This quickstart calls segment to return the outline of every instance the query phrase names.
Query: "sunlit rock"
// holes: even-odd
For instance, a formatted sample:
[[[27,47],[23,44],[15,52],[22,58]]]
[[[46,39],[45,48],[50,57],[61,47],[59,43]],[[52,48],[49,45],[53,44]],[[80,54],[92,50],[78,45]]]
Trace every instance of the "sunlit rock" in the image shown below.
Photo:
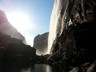
[[[47,31],[46,33],[39,35],[37,35],[34,39],[34,43],[33,47],[35,47],[37,51],[36,52],[36,53],[41,55],[42,54],[46,54],[47,52],[48,39],[48,35],[49,33]]]

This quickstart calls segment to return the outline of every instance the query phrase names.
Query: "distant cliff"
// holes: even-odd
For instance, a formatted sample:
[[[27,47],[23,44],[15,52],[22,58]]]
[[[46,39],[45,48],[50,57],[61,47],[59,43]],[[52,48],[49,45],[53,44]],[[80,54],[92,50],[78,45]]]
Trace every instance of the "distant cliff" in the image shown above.
[[[4,12],[0,10],[0,33],[1,33],[11,36],[12,38],[16,38],[22,40],[24,43],[25,40],[24,36],[19,33],[8,21],[6,16]]]
[[[53,64],[59,64],[64,66],[61,67],[65,68],[66,72],[68,72],[70,69],[70,72],[96,72],[96,47],[95,43],[96,39],[96,0],[55,0],[55,1],[52,13],[50,26],[49,39],[49,45],[51,46],[47,46],[50,48],[52,54],[51,55],[48,59],[49,63]]]
[[[48,40],[48,35],[49,33],[47,31],[46,33],[39,35],[37,35],[34,39],[34,43],[33,47],[37,49],[37,54],[45,54],[47,50]]]

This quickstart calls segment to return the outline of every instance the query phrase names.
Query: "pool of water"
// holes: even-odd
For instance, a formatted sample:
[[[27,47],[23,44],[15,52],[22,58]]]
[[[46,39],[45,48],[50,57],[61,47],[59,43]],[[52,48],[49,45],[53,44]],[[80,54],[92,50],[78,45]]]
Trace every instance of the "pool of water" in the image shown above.
[[[35,64],[35,65],[30,67],[26,69],[22,69],[21,72],[52,72],[52,70],[51,66],[44,64]]]
[[[6,64],[6,66],[2,65],[2,67],[0,64],[1,68],[0,66],[0,72],[66,72],[64,71],[58,67],[54,66],[56,67],[49,66],[51,65],[43,64],[38,64],[24,65],[19,65],[9,64],[11,65]]]

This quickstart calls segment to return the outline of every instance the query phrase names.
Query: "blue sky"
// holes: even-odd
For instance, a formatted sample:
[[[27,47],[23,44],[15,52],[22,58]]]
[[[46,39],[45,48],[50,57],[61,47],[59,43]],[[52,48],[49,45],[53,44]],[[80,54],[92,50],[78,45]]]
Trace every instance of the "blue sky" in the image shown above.
[[[30,35],[30,37],[27,36],[26,39],[27,37],[30,41],[31,42],[36,35],[44,33],[49,31],[49,27],[50,19],[51,14],[54,2],[54,0],[0,0],[0,9],[4,11],[5,11],[6,15],[7,14],[14,12],[18,12],[25,13],[30,18],[31,22],[31,24],[34,26],[30,28],[32,29],[27,30],[24,34],[24,32],[20,32],[24,35],[25,34],[26,35]]]

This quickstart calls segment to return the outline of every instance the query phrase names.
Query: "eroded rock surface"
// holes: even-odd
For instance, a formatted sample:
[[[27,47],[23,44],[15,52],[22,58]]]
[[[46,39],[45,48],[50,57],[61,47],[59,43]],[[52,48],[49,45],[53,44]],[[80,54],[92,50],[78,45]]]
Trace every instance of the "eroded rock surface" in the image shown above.
[[[57,26],[56,27],[55,32],[51,30],[50,29],[49,35],[49,37],[52,32],[57,36],[53,37],[54,39],[51,49],[51,55],[48,59],[49,63],[53,64],[57,64],[64,65],[64,67],[69,70],[66,71],[73,69],[73,71],[70,72],[95,72],[95,64],[91,64],[96,60],[96,47],[95,43],[96,39],[96,1],[94,0],[55,0],[55,2],[52,14],[52,20],[55,20],[54,21],[50,23]],[[81,67],[86,63],[87,63],[88,61],[91,66],[89,66],[88,69],[86,69],[87,67]],[[53,15],[54,17],[54,15],[55,14],[56,14],[54,19]],[[75,68],[73,67],[78,67],[76,68],[74,69]]]

